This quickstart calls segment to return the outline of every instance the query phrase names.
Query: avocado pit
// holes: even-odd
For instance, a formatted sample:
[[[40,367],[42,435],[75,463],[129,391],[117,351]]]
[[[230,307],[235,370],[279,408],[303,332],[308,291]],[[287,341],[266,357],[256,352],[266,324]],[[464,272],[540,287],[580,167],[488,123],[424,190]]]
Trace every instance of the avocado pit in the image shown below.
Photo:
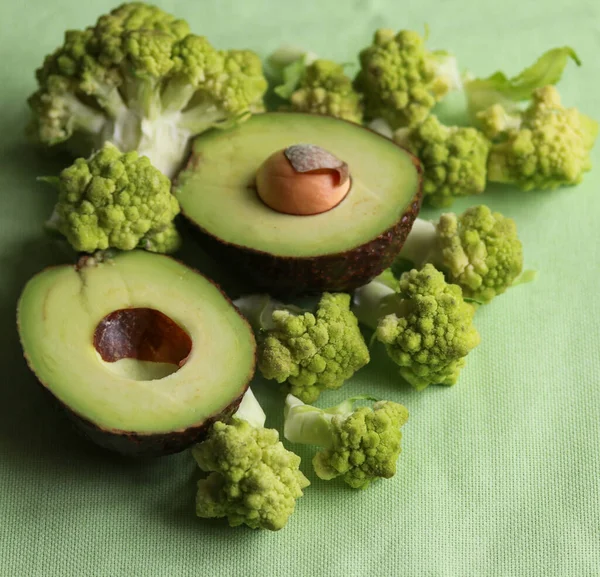
[[[347,164],[325,149],[311,144],[298,144],[276,151],[267,158],[258,169],[256,176],[256,187],[258,195],[267,206],[280,213],[301,216],[306,216],[320,214],[328,211],[340,204],[350,191],[351,181]]]
[[[138,380],[156,380],[172,374],[184,365],[192,349],[192,340],[184,330],[168,316],[155,309],[147,308],[129,308],[114,311],[103,318],[96,328],[93,340],[94,347],[101,358],[115,373]]]

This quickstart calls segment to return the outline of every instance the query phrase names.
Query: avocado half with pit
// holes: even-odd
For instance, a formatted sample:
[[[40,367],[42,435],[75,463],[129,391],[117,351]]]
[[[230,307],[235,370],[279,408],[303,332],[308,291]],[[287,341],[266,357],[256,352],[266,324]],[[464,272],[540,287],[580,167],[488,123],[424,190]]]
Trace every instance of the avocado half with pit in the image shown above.
[[[392,141],[359,125],[326,116],[283,112],[259,114],[230,130],[211,130],[194,139],[190,160],[177,178],[174,190],[185,216],[200,232],[200,237],[207,248],[244,274],[258,290],[286,294],[351,290],[367,283],[391,264],[399,252],[421,206],[421,167],[418,159]],[[324,212],[308,215],[291,214],[271,208],[262,199],[257,188],[257,173],[274,154],[300,144],[311,144],[330,153],[345,164],[350,184],[348,192],[339,203]],[[298,173],[298,181],[310,175]]]
[[[218,287],[206,278],[171,258],[134,250],[100,262],[91,257],[84,257],[77,266],[60,266],[47,269],[31,279],[25,287],[18,304],[18,326],[24,354],[33,372],[85,435],[100,445],[124,454],[154,456],[177,452],[203,439],[212,421],[233,413],[239,404],[254,373],[255,359],[255,340],[249,325]]]

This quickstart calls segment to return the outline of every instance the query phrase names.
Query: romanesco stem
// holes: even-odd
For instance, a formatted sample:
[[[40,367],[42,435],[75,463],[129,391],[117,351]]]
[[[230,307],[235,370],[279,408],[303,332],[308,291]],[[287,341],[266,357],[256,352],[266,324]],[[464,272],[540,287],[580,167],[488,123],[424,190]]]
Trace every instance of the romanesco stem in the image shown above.
[[[248,321],[255,331],[262,330],[268,330],[273,329],[275,325],[272,320],[272,314],[279,304],[266,294],[253,294],[241,297],[233,302],[234,304]]]
[[[108,116],[115,119],[124,114],[127,110],[127,107],[117,88],[112,87],[108,87],[104,89],[99,89],[95,96],[106,111]]]
[[[394,289],[381,282],[375,280],[354,291],[352,310],[358,319],[360,323],[374,330],[377,328],[379,319],[388,314],[391,314],[397,310],[398,304],[397,294]]]
[[[287,394],[284,412],[285,417],[284,430],[284,437],[289,441],[293,443],[309,444],[325,448],[329,448],[333,445],[334,439],[330,423],[334,416],[334,413],[326,413],[322,410],[311,405],[307,405],[291,394]]]
[[[265,424],[266,418],[264,411],[255,396],[251,388],[248,387],[237,410],[233,417],[247,422],[255,428],[263,428]]]
[[[161,113],[162,109],[157,79],[149,78],[136,78],[126,77],[124,84],[126,95],[127,104],[129,108],[136,112],[141,116],[149,120],[155,120]]]
[[[105,122],[104,116],[90,107],[84,104],[73,95],[65,96],[65,101],[72,117],[72,121],[76,129],[95,135],[99,134],[103,129]]]
[[[167,113],[171,112],[182,111],[189,103],[196,91],[196,87],[190,84],[186,79],[176,78],[168,82],[161,95],[161,101],[163,110]]]
[[[225,119],[227,115],[214,103],[210,101],[195,106],[181,113],[178,124],[178,126],[189,131],[192,134],[198,134],[208,129],[217,123]]]
[[[414,222],[412,227],[403,245],[398,257],[412,262],[415,268],[420,268],[427,262],[431,262],[430,259],[435,251],[436,243],[436,236],[437,236],[435,223],[418,217]]]

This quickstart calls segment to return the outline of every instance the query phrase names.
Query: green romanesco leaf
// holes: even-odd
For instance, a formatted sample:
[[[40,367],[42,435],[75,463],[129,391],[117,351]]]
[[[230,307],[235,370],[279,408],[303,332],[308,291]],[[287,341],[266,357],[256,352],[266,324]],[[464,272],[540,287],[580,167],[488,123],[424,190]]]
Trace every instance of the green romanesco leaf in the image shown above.
[[[379,322],[375,337],[385,345],[389,356],[400,368],[400,375],[419,391],[432,384],[454,385],[465,362],[464,357],[479,343],[480,337],[472,322],[475,311],[474,307],[464,301],[460,287],[446,282],[443,274],[430,264],[426,264],[421,270],[414,269],[400,276],[398,289],[400,301],[398,312],[384,316]]]
[[[562,186],[575,185],[582,181],[584,173],[591,169],[590,153],[598,133],[598,123],[573,108],[566,108],[562,105],[558,90],[553,86],[549,85],[534,91],[530,106],[522,113],[520,126],[516,127],[507,126],[505,131],[497,130],[494,135],[497,141],[493,144],[488,161],[488,177],[490,181],[515,184],[523,190],[540,189],[552,189]],[[498,116],[500,112],[497,108],[493,111],[484,112],[481,117],[489,122],[490,117]],[[494,127],[498,130],[498,123]]]
[[[479,194],[484,191],[486,183],[486,170],[488,153],[491,144],[481,132],[471,127],[449,127],[442,125],[435,116],[430,115],[421,123],[410,129],[402,129],[396,133],[395,140],[406,147],[421,160],[424,169],[423,186],[424,197],[433,207],[449,207],[457,197]]]
[[[273,312],[272,318],[275,328],[267,332],[259,346],[258,365],[264,377],[285,384],[286,390],[307,403],[314,402],[324,389],[337,389],[359,369],[368,363],[370,359],[368,349],[358,326],[358,322],[355,316],[350,310],[350,295],[325,293],[320,300],[316,313],[296,314],[287,310],[277,310]]]
[[[467,209],[461,216],[451,213],[441,215],[437,227],[438,250],[441,257],[441,265],[449,282],[459,285],[462,289],[464,296],[485,304],[508,289],[521,273],[523,266],[523,256],[522,245],[518,237],[515,221],[497,212],[492,212],[485,204]]]
[[[88,159],[78,158],[73,165],[63,170],[58,179],[59,196],[56,211],[58,218],[58,229],[76,250],[89,253],[110,248],[133,250],[145,239],[152,243],[151,249],[171,248],[175,245],[172,221],[179,211],[178,201],[170,192],[170,180],[152,166],[148,158],[139,156],[136,152],[122,154],[117,148],[107,143],[103,148]]]
[[[572,59],[579,67],[582,63],[575,51],[570,46],[563,46],[546,51],[532,64],[513,77],[507,77],[503,71],[497,71],[486,78],[467,78],[464,88],[471,117],[474,121],[481,112],[496,104],[511,112],[518,111],[520,102],[528,101],[535,90],[548,85],[554,85],[558,83],[568,62]]]
[[[300,457],[284,448],[275,429],[254,428],[245,421],[234,418],[230,425],[219,421],[214,424],[206,440],[193,448],[193,454],[201,469],[210,473],[207,478],[199,481],[196,502],[196,513],[201,518],[227,517],[230,526],[246,525],[252,528],[278,530],[284,527],[295,508],[296,500],[303,495],[303,491],[310,483],[299,469]]]
[[[380,29],[374,35],[373,43],[360,52],[361,69],[355,80],[355,88],[364,95],[365,115],[367,119],[383,118],[393,128],[416,125],[425,119],[434,105],[453,88],[452,74],[446,74],[448,55],[440,55],[426,50],[424,37],[413,31],[402,30],[395,34],[392,30]]]
[[[303,73],[296,88],[289,97],[290,107],[293,111],[332,116],[360,124],[362,120],[362,110],[361,95],[354,90],[351,79],[345,74],[343,66],[329,60],[319,59],[304,68]]]
[[[332,446],[315,454],[313,464],[316,474],[323,479],[328,480],[341,476],[346,483],[354,488],[365,489],[376,479],[393,477],[396,472],[396,463],[401,451],[401,433],[400,428],[408,419],[408,412],[404,406],[390,401],[376,402],[373,408],[361,407],[348,416],[334,415],[331,421]]]

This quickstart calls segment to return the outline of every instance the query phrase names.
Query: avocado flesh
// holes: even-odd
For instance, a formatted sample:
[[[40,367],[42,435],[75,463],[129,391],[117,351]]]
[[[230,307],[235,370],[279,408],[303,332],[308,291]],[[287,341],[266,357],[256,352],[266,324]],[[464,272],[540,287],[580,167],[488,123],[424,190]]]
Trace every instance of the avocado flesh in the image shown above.
[[[18,320],[22,345],[30,366],[38,378],[55,397],[74,414],[100,429],[146,435],[176,432],[199,426],[207,420],[225,411],[242,396],[254,371],[255,343],[251,329],[227,298],[209,280],[170,258],[140,251],[119,254],[112,260],[79,269],[69,266],[47,269],[29,281],[19,299]],[[176,323],[189,338],[192,347],[187,358],[155,362],[148,359],[123,358],[108,363],[94,346],[94,335],[100,323],[110,314],[123,309],[149,309],[158,311]]]
[[[214,130],[201,135],[194,140],[192,153],[187,168],[179,174],[175,191],[185,216],[209,235],[223,242],[280,257],[315,257],[347,252],[371,241],[395,226],[412,207],[420,186],[420,172],[411,155],[391,141],[358,125],[325,116],[290,113],[267,113],[254,116],[234,129],[223,131]],[[348,163],[352,180],[351,190],[340,204],[325,213],[309,216],[298,216],[279,213],[262,203],[252,185],[256,172],[263,161],[276,151],[298,143],[316,144]]]

